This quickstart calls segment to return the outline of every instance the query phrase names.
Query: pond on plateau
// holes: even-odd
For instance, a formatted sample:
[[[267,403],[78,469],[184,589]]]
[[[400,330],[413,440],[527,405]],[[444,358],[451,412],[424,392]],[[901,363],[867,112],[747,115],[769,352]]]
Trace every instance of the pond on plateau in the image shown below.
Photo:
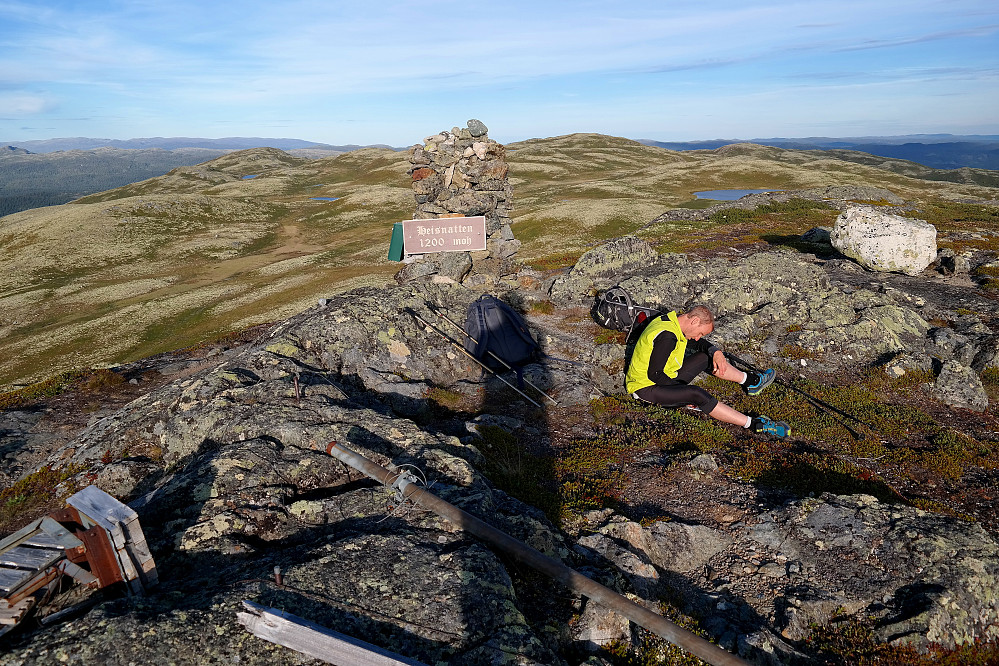
[[[699,199],[706,199],[724,201],[732,201],[737,200],[747,195],[766,192],[774,192],[780,190],[764,189],[734,189],[730,190],[717,190],[694,192],[695,197]]]

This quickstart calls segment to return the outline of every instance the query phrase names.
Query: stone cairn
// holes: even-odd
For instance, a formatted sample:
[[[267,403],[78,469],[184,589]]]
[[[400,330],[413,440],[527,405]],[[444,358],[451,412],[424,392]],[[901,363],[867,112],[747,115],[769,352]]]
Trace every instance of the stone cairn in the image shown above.
[[[468,120],[466,129],[454,128],[426,138],[423,144],[413,145],[410,154],[412,185],[417,205],[413,219],[431,219],[443,217],[484,216],[486,221],[487,247],[485,252],[459,253],[445,253],[424,256],[423,262],[436,264],[440,270],[434,272],[443,275],[455,272],[447,268],[459,259],[445,254],[463,254],[469,268],[451,277],[459,281],[475,266],[472,272],[501,273],[520,247],[520,241],[515,240],[510,224],[512,190],[508,177],[508,165],[505,160],[505,147],[488,137],[487,128],[480,120]],[[411,277],[428,272],[426,268],[418,271],[404,271]]]

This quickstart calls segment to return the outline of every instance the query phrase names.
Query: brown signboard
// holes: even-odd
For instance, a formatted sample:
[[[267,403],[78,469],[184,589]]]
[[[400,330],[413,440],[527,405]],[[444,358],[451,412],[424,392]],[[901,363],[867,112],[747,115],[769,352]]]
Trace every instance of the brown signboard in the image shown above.
[[[404,239],[404,250],[406,254],[419,254],[452,251],[473,251],[486,249],[485,216],[457,217],[433,219],[406,220],[402,222]]]

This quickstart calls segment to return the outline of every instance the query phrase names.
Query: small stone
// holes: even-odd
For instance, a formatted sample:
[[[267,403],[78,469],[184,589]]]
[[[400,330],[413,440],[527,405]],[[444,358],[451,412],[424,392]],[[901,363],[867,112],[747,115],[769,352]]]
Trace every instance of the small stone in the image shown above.
[[[709,454],[700,454],[688,462],[688,466],[692,469],[700,471],[714,471],[718,469],[718,465],[713,456]]]
[[[783,578],[787,572],[787,568],[777,563],[767,563],[760,568],[759,573],[769,578]]]
[[[957,361],[953,360],[944,363],[942,369],[933,386],[934,392],[939,400],[947,404],[980,412],[987,411],[989,404],[989,398],[978,375],[974,370],[963,365]]]
[[[469,119],[467,123],[468,130],[472,137],[475,138],[481,137],[487,134],[488,130],[486,126],[480,120],[474,119]]]

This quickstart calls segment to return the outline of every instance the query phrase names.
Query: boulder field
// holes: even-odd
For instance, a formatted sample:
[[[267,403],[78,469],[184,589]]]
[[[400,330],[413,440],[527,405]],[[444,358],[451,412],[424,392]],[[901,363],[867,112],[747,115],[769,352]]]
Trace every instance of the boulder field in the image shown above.
[[[803,641],[812,627],[844,612],[874,618],[879,640],[908,642],[921,649],[999,638],[999,543],[982,525],[863,495],[823,495],[770,501],[751,484],[720,476],[712,454],[676,454],[672,461],[717,500],[677,509],[677,519],[640,524],[610,509],[586,513],[571,530],[558,529],[543,512],[500,491],[487,477],[483,423],[543,440],[560,412],[540,413],[409,312],[459,339],[460,333],[427,308],[429,303],[458,323],[479,292],[434,275],[417,275],[397,286],[343,292],[265,330],[256,340],[163,371],[176,378],[92,422],[55,447],[27,412],[3,413],[5,438],[20,438],[21,446],[5,448],[7,466],[23,475],[42,465],[86,464],[88,479],[136,508],[158,566],[161,586],[146,597],[105,599],[74,619],[9,638],[0,665],[67,663],[313,664],[307,657],[253,637],[236,620],[243,599],[281,609],[427,664],[601,664],[604,658],[589,651],[610,641],[641,642],[635,626],[529,571],[435,515],[408,504],[324,453],[333,440],[382,465],[412,466],[433,493],[549,555],[655,609],[668,596],[723,647],[756,664],[814,663]],[[492,291],[528,312],[528,320],[546,351],[575,365],[550,360],[527,368],[526,378],[546,390],[565,409],[623,391],[624,344],[595,342],[590,327],[561,327],[531,304],[548,303],[585,321],[599,290],[622,284],[640,303],[672,310],[700,302],[714,309],[718,323],[714,339],[764,364],[789,345],[810,351],[810,368],[877,366],[888,372],[928,371],[936,378],[922,388],[931,399],[975,415],[990,408],[979,374],[997,365],[997,337],[982,313],[995,313],[995,303],[964,290],[960,304],[939,275],[877,279],[850,261],[775,250],[734,257],[659,255],[642,239],[626,237],[595,247],[567,271],[552,276],[524,269],[494,282]],[[432,396],[440,394],[478,405],[478,419],[440,410]],[[708,519],[728,503],[741,507],[738,520]],[[956,314],[961,305],[980,314]]]

